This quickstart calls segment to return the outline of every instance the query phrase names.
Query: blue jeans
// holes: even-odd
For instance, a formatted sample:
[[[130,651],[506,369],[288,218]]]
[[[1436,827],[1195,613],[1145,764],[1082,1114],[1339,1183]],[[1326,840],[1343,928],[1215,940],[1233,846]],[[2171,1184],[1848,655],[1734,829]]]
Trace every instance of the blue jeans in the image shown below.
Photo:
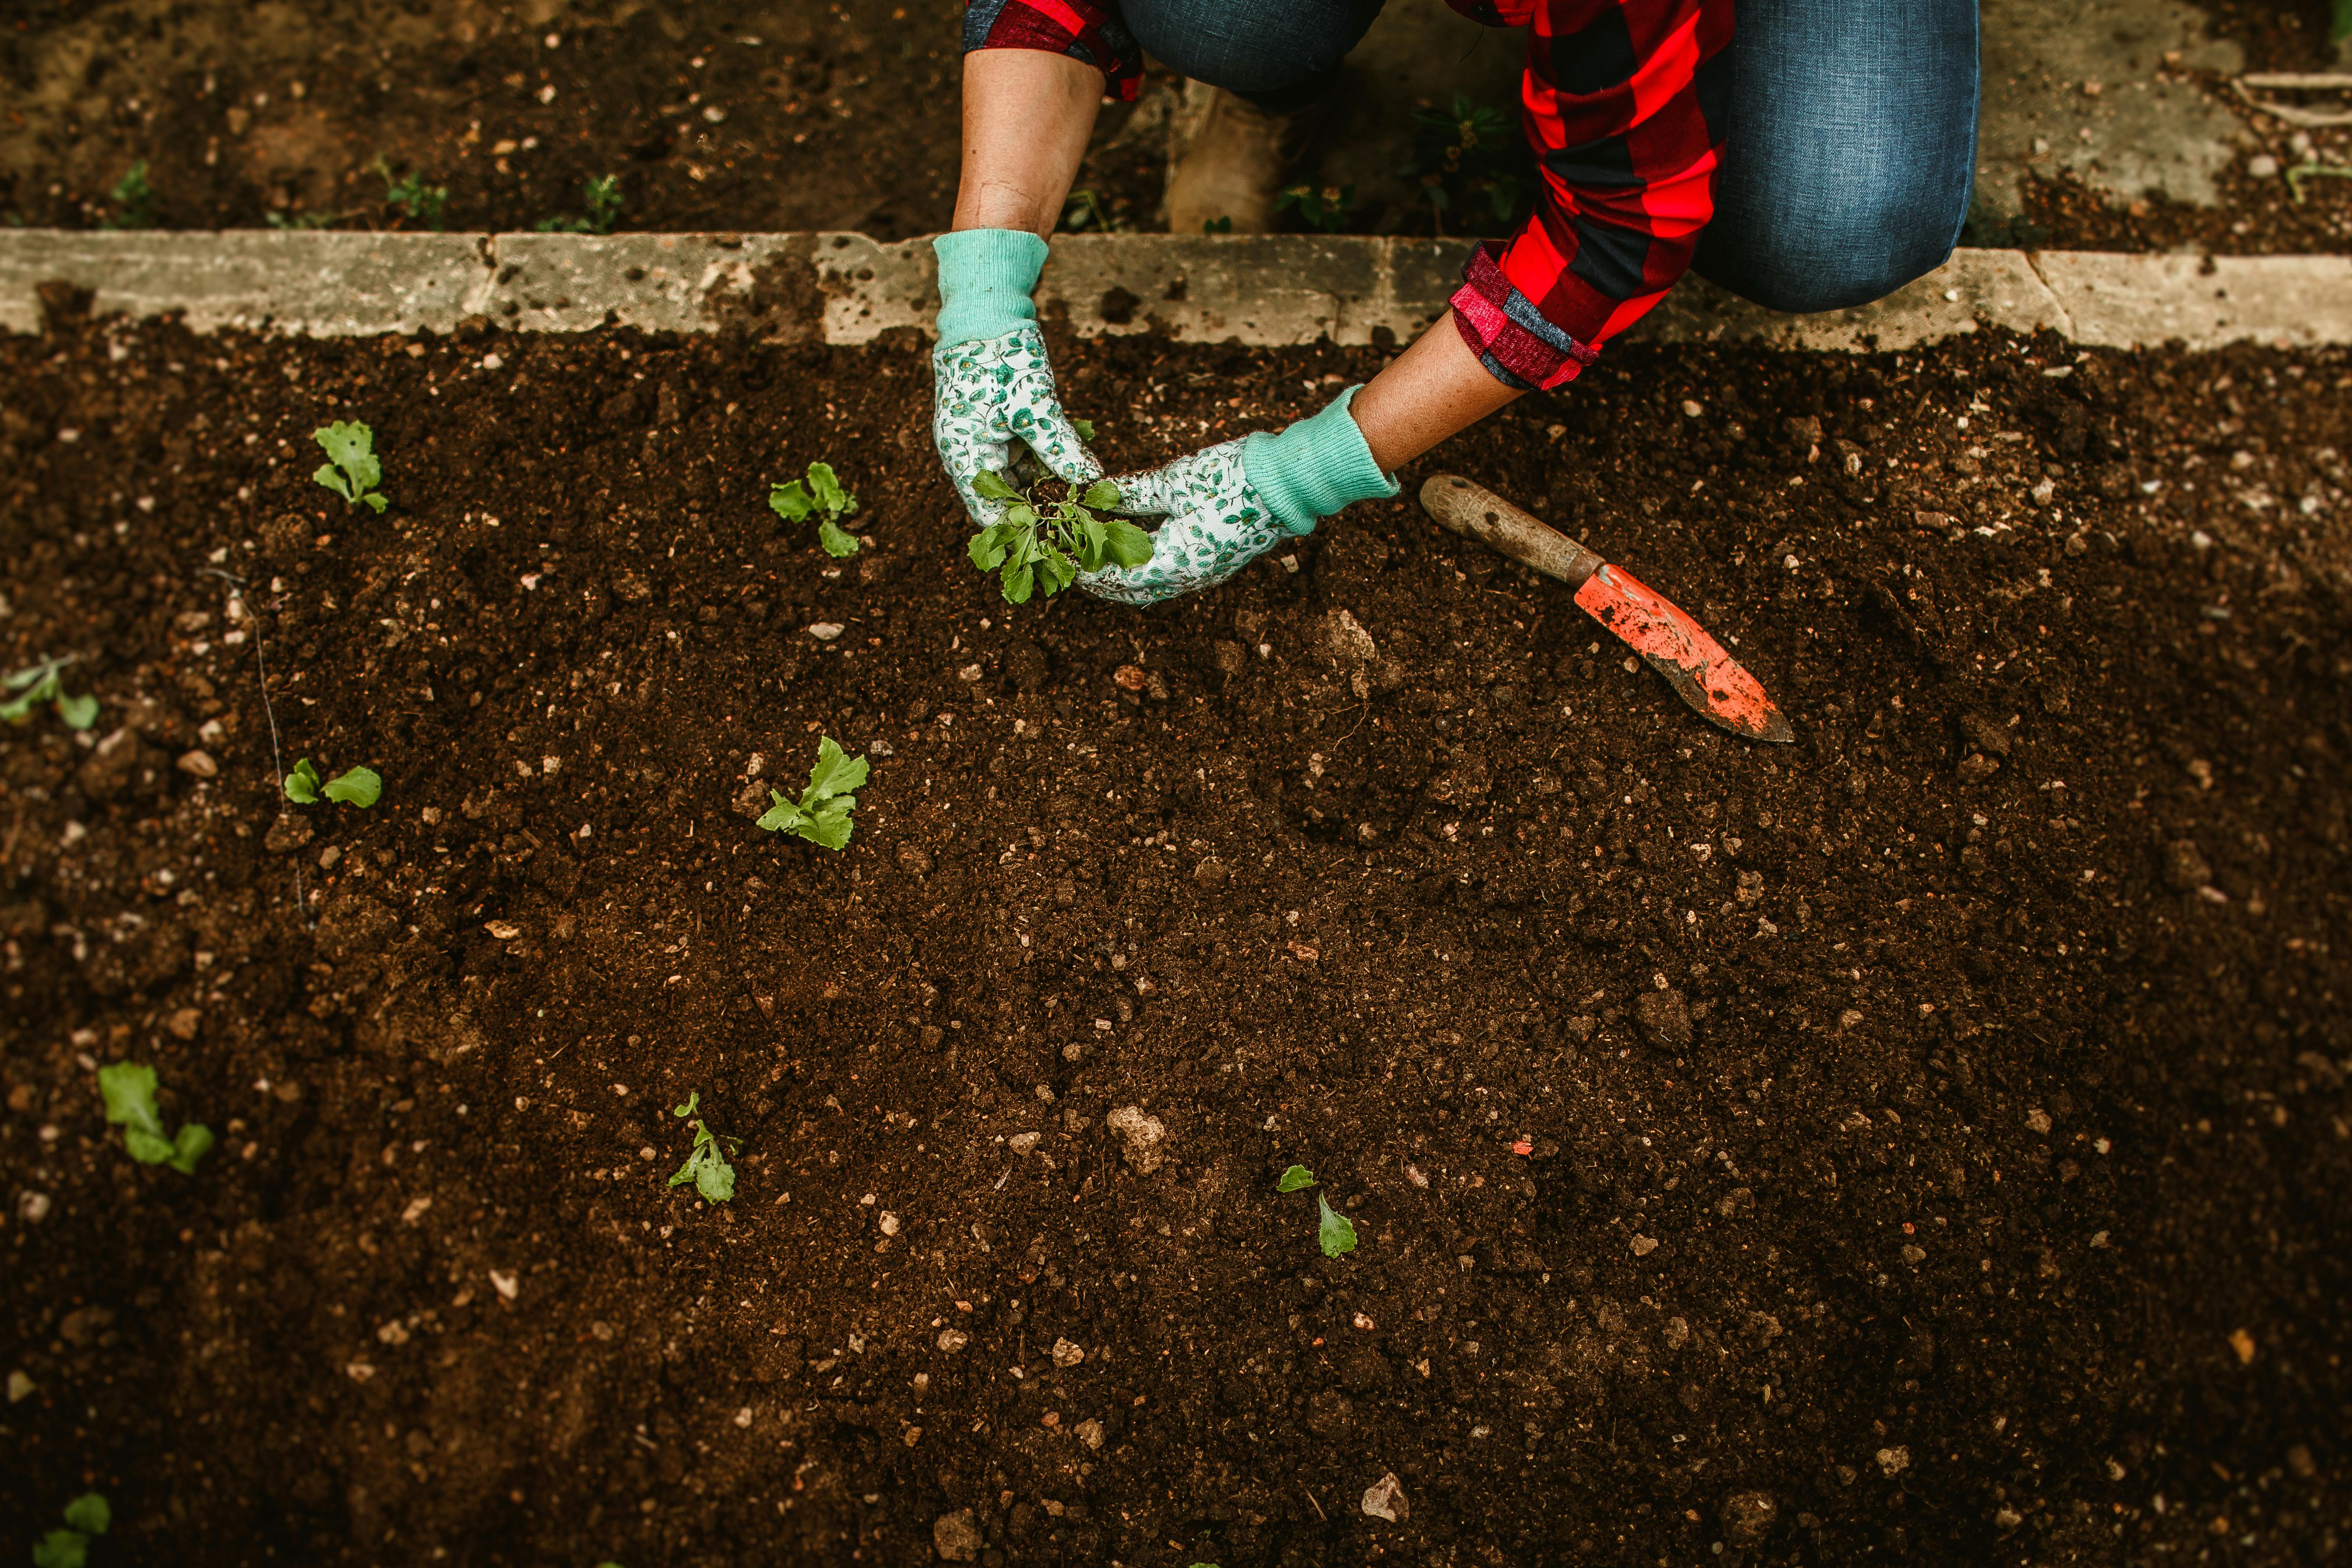
[[[1738,0],[1722,167],[1715,185],[1716,213],[1699,245],[1694,268],[1704,277],[1766,308],[1796,313],[1833,310],[1874,300],[1941,265],[1957,242],[1971,197],[1979,93],[1977,0]],[[1312,100],[1336,82],[1341,59],[1371,26],[1382,0],[1118,0],[1122,19],[1144,48],[1176,69],[1280,112]]]

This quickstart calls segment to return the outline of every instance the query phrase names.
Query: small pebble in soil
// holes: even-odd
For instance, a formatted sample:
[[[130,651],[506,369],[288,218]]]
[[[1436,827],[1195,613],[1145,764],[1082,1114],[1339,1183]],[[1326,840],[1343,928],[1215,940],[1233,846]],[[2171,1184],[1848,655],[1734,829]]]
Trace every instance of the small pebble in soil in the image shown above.
[[[1759,1490],[1743,1490],[1729,1494],[1723,1502],[1721,1513],[1726,1538],[1729,1544],[1743,1548],[1755,1546],[1763,1541],[1777,1518],[1778,1505],[1770,1494]]]
[[[1654,1047],[1665,1051],[1681,1051],[1691,1045],[1694,1036],[1692,1018],[1685,996],[1675,989],[1644,991],[1636,1000],[1635,1012],[1643,1036]]]
[[[1409,1516],[1410,1510],[1406,1495],[1399,1479],[1392,1471],[1382,1476],[1363,1493],[1360,1508],[1365,1515],[1381,1519],[1392,1523],[1401,1522]]]
[[[932,1530],[935,1549],[944,1562],[971,1562],[977,1557],[982,1548],[982,1539],[972,1510],[966,1509],[942,1515],[935,1521]]]
[[[1028,1131],[1013,1135],[1007,1140],[1008,1147],[1018,1155],[1026,1156],[1035,1149],[1043,1134],[1035,1131]]]
[[[1897,1446],[1880,1448],[1874,1457],[1885,1476],[1891,1478],[1909,1468],[1910,1457],[1907,1447]]]
[[[1051,1351],[1051,1356],[1055,1366],[1066,1369],[1076,1367],[1084,1362],[1087,1353],[1083,1347],[1065,1338],[1056,1338]]]
[[[970,1337],[965,1331],[953,1328],[942,1329],[936,1341],[937,1348],[943,1352],[952,1354],[961,1352],[970,1343]]]
[[[1106,1128],[1120,1139],[1126,1162],[1140,1174],[1150,1174],[1159,1170],[1166,1156],[1161,1145],[1166,1136],[1164,1126],[1159,1120],[1144,1113],[1139,1106],[1129,1105],[1114,1110],[1105,1118]]]

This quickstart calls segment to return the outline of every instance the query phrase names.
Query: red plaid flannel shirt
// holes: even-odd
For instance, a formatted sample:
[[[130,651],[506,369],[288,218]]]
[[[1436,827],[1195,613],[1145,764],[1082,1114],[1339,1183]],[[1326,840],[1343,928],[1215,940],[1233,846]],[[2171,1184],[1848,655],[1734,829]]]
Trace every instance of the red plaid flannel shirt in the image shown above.
[[[1528,27],[1530,47],[1522,88],[1523,126],[1539,159],[1544,187],[1535,213],[1511,242],[1479,246],[1452,301],[1457,329],[1491,374],[1515,388],[1552,388],[1576,377],[1602,344],[1654,307],[1688,268],[1700,234],[1713,213],[1713,181],[1720,159],[1733,0],[1447,0],[1459,12],[1487,26]],[[1140,76],[1140,52],[1109,5],[1083,0],[969,0],[963,47],[1040,47],[1097,64],[1115,95],[1131,100]]]

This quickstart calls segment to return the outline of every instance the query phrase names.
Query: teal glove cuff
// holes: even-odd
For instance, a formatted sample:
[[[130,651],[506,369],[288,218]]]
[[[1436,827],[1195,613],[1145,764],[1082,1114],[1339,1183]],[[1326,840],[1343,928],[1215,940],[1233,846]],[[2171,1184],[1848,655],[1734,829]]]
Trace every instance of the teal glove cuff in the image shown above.
[[[1254,433],[1243,440],[1243,467],[1247,482],[1290,534],[1311,533],[1318,521],[1358,500],[1391,498],[1399,493],[1399,484],[1379,468],[1349,407],[1360,386],[1350,386],[1317,415],[1290,426],[1279,434]]]
[[[940,235],[933,240],[941,304],[937,324],[940,349],[996,338],[1036,320],[1032,297],[1048,253],[1047,243],[1032,232],[998,229],[972,229]]]

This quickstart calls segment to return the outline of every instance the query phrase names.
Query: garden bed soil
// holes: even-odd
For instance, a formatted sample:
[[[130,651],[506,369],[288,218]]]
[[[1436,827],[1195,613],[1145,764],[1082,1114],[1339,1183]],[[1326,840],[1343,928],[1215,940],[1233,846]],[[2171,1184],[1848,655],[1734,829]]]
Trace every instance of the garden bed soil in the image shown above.
[[[8,1553],[88,1489],[113,1500],[107,1561],[572,1563],[1184,1563],[2308,1561],[2338,1550],[2345,1526],[2347,1126],[2346,359],[2339,353],[2118,356],[1987,332],[1920,354],[1855,359],[1636,347],[1463,435],[1367,504],[1216,591],[1140,614],[1075,595],[1013,610],[962,556],[966,527],[929,450],[927,357],[909,333],[859,350],[626,335],[277,342],[84,319],[61,294],[46,336],[0,342],[9,663],[67,651],[102,716],[79,738],[46,714],[0,738],[6,795],[1,1363],[31,1385],[0,1414]],[[1729,639],[1796,723],[1796,745],[1759,749],[1707,729],[1550,586],[1430,525],[1410,498],[1442,466],[1575,528]],[[1376,351],[1246,352],[1133,338],[1055,345],[1068,399],[1127,466],[1297,416],[1379,366]],[[125,1057],[158,1068],[165,1112],[222,1139],[194,1177],[131,1163],[102,1120],[93,1069]],[[873,763],[842,855],[756,830],[771,782],[795,791],[824,733]],[[766,486],[822,458],[859,494],[867,549],[836,563],[763,506]],[[352,510],[311,481],[313,426],[339,417],[373,426],[390,510]],[[287,810],[275,780],[298,757],[383,773],[380,805]],[[730,1204],[677,1186],[688,1094],[738,1149]],[[1319,1254],[1314,1194],[1274,1191],[1300,1162],[1360,1236],[1350,1256]]]
[[[583,216],[583,183],[617,175],[622,229],[658,231],[859,231],[890,241],[946,229],[951,217],[959,152],[960,4],[855,0],[822,6],[785,0],[730,8],[721,20],[667,5],[415,0],[398,7],[335,0],[275,10],[262,27],[242,0],[23,0],[0,26],[0,76],[15,91],[0,124],[0,222],[72,228],[130,221],[194,230],[331,220],[346,228],[418,227],[418,216],[388,207],[376,162],[447,191],[447,226],[506,233]],[[2216,254],[2337,253],[2352,239],[2352,182],[2318,178],[2296,204],[2280,177],[2251,178],[2242,161],[2223,174],[2224,205],[2210,210],[2136,202],[2126,211],[2071,182],[2033,182],[2024,220],[1969,232],[1969,244],[2137,250],[2193,246]],[[1152,67],[1140,105],[1106,107],[1077,185],[1096,191],[1110,221],[1127,228],[1160,229],[1169,73]],[[2241,43],[2250,71],[2333,69],[2327,0],[2252,0],[2215,6],[2212,32]],[[2257,116],[2246,150],[2297,164],[2293,129]],[[110,194],[143,160],[152,200],[133,210]],[[1371,206],[1363,215],[1387,231],[1424,232],[1429,218]],[[2320,162],[2347,162],[2345,133],[2319,132]],[[2225,81],[2204,76],[2199,85],[2233,102]]]

